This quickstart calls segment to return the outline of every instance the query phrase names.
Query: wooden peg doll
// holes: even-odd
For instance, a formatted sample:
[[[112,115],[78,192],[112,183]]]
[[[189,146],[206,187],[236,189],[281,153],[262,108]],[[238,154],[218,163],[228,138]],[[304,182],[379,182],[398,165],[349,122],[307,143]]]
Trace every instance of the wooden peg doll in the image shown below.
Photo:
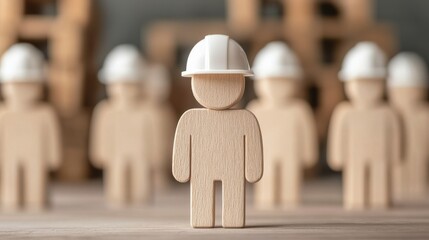
[[[214,181],[222,182],[223,193],[222,226],[228,228],[244,227],[245,223],[245,182],[257,182],[262,176],[263,164],[262,157],[262,141],[258,122],[252,113],[243,109],[231,109],[241,98],[243,94],[245,83],[244,77],[252,75],[245,53],[235,41],[224,35],[209,35],[194,46],[188,58],[187,67],[182,76],[191,77],[193,94],[199,103],[205,107],[201,109],[191,109],[184,113],[180,119],[177,126],[174,143],[172,169],[174,177],[180,182],[191,181],[191,225],[196,228],[205,227],[214,227],[214,193]]]
[[[32,210],[40,210],[44,208],[47,202],[47,195],[48,171],[58,168],[61,162],[61,149],[59,124],[55,112],[49,104],[40,102],[45,82],[45,65],[42,53],[30,44],[19,43],[14,45],[6,51],[1,60],[0,79],[2,86],[2,93],[5,101],[0,112],[0,145],[1,193],[1,204],[4,210],[17,210],[22,202],[25,208]]]
[[[108,98],[97,105],[94,111],[92,123],[90,156],[94,165],[105,170],[105,188],[108,201],[111,206],[123,206],[128,203],[137,204],[146,203],[151,197],[150,157],[150,143],[151,139],[149,118],[143,104],[141,94],[143,60],[139,52],[135,47],[127,45],[120,45],[113,49],[106,58],[103,68],[100,73],[100,81],[106,85]]]
[[[392,187],[395,200],[417,200],[425,198],[428,190],[429,150],[429,106],[427,102],[428,81],[426,65],[421,57],[413,53],[405,52],[397,55],[389,64],[388,93],[390,101],[401,117],[404,137],[404,159],[400,163],[396,163],[394,167],[393,183]]]
[[[168,187],[171,177],[171,158],[174,135],[174,130],[177,120],[173,109],[168,101],[171,85],[168,71],[163,65],[152,65],[149,70],[149,75],[145,80],[143,84],[144,99],[146,108],[151,121],[152,141],[152,151],[153,155],[152,164],[152,174],[154,181],[154,186],[159,190],[165,189]]]
[[[298,205],[300,201],[300,192],[302,181],[302,175],[304,168],[313,167],[316,163],[318,150],[317,143],[317,135],[314,118],[310,107],[307,103],[297,97],[298,85],[302,79],[302,71],[294,53],[283,42],[271,42],[256,55],[253,68],[255,75],[255,89],[258,96],[258,104],[250,104],[248,109],[254,113],[260,123],[264,145],[264,176],[255,186],[255,204],[260,208],[272,208],[279,204],[283,207],[292,207]]]
[[[353,47],[346,56],[339,77],[344,81],[346,94],[350,101],[340,103],[334,111],[330,125],[330,130],[328,140],[328,163],[333,170],[343,170],[344,205],[346,209],[358,210],[368,208],[388,208],[391,202],[390,183],[391,168],[393,163],[400,163],[400,126],[398,117],[388,104],[383,101],[385,77],[386,73],[384,53],[373,42],[362,42]]]

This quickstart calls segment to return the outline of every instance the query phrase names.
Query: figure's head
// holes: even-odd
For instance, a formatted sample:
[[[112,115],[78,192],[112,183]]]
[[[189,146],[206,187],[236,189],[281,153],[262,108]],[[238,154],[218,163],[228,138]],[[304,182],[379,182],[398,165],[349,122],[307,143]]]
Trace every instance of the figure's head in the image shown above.
[[[112,83],[106,86],[106,88],[107,94],[110,99],[114,101],[129,102],[134,102],[140,99],[141,95],[141,87],[140,83],[132,82],[115,82],[117,83]]]
[[[279,103],[287,99],[295,96],[298,89],[299,82],[301,82],[303,78],[303,73],[297,57],[293,51],[289,47],[286,43],[278,41],[269,43],[259,51],[255,58],[253,65],[253,70],[255,74],[254,78],[255,80],[254,84],[256,93],[258,97],[265,101],[268,101],[274,103]]]
[[[200,104],[208,108],[218,110],[227,109],[236,104],[241,98],[244,92],[245,76],[250,76],[252,75],[246,55],[242,48],[236,42],[225,35],[209,35],[194,46],[188,58],[186,71],[182,72],[182,76],[187,77],[192,77],[192,90],[195,97]]]
[[[369,42],[360,42],[348,52],[343,62],[339,77],[345,84],[346,95],[350,100],[353,103],[360,105],[374,105],[381,101],[384,95],[385,80],[386,74],[386,58],[383,52],[375,43]]]
[[[256,95],[262,100],[274,103],[279,103],[283,102],[288,99],[296,97],[299,89],[300,82],[294,79],[274,78],[265,78],[254,81],[254,86]]]
[[[44,85],[40,83],[34,82],[10,82],[2,84],[2,94],[6,102],[10,102],[19,103],[23,105],[30,105],[36,102],[42,98]]]
[[[227,109],[239,102],[243,95],[245,87],[245,80],[243,75],[239,74],[222,74],[208,75],[204,74],[202,75],[194,75],[192,78],[192,91],[194,96],[199,103],[206,108],[218,110]]]
[[[18,43],[9,48],[2,57],[0,66],[0,80],[2,84],[2,92],[6,102],[11,101],[18,102],[26,104],[30,104],[36,101],[42,97],[45,78],[45,62],[42,53],[32,45],[24,43]]]
[[[123,44],[125,45],[120,45],[111,50],[107,56],[104,62],[103,67],[99,72],[99,78],[100,82],[107,85],[115,83],[124,82],[141,83],[144,77],[144,72],[146,69],[144,60],[139,51],[135,46],[129,45]]]
[[[360,79],[352,80],[345,82],[345,91],[347,96],[351,102],[358,105],[369,106],[378,104],[383,99],[385,86],[385,82],[383,78],[378,79]]]
[[[408,104],[413,104],[425,100],[427,97],[427,91],[429,84],[427,77],[427,69],[426,64],[422,58],[414,53],[408,52],[398,53],[389,63],[388,88],[389,98],[395,105]]]

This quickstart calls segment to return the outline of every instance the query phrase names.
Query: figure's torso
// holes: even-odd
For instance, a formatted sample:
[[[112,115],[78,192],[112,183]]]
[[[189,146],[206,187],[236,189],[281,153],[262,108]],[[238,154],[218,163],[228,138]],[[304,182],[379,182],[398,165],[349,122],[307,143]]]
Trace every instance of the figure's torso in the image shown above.
[[[191,163],[192,175],[202,175],[214,180],[221,180],[232,177],[244,178],[245,151],[246,131],[259,131],[259,129],[249,129],[249,121],[257,121],[251,112],[244,110],[229,110],[219,111],[204,109],[192,109],[185,113],[181,118],[192,119],[184,127],[190,132],[189,141],[191,145]]]

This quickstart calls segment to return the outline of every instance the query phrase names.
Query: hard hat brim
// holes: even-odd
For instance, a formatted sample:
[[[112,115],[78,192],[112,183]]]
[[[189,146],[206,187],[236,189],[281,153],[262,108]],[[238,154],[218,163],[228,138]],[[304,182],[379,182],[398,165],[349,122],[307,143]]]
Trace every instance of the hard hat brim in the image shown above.
[[[233,70],[202,70],[184,71],[181,73],[182,77],[192,77],[193,75],[202,74],[200,75],[215,74],[240,74],[244,76],[248,76],[249,77],[254,75],[252,70],[235,70],[231,69]]]

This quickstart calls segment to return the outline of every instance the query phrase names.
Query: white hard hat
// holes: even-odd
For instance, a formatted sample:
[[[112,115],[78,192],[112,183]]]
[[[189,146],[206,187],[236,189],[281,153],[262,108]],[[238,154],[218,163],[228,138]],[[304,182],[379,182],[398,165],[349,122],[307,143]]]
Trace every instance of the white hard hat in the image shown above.
[[[164,66],[160,64],[155,64],[150,66],[148,76],[145,82],[148,89],[146,90],[151,91],[152,94],[156,94],[162,98],[163,99],[167,99],[170,93],[171,84],[170,81],[170,76],[167,68]]]
[[[21,82],[38,81],[40,82],[45,80],[45,64],[43,54],[36,48],[32,45],[27,43],[18,43],[11,46],[3,55],[1,60],[0,71],[0,82]]]
[[[391,87],[410,87],[414,86],[421,87],[428,87],[429,83],[427,77],[427,68],[425,63],[423,59],[418,55],[414,53],[410,52],[405,52],[397,54],[389,63],[389,68],[388,85]]]
[[[299,64],[299,62],[294,52],[283,42],[278,41],[276,42],[272,42],[266,45],[263,49],[259,51],[255,58],[253,66],[253,70],[255,74],[255,78],[274,77],[288,77],[298,79],[302,77],[302,70]]]
[[[186,71],[182,72],[182,76],[187,77],[191,77],[195,74],[241,74],[245,76],[252,76],[253,74],[250,69],[247,57],[244,51],[237,42],[225,35],[207,35],[204,39],[197,43],[190,52],[187,62]]]
[[[131,45],[124,44],[116,47],[108,54],[104,62],[103,68],[99,71],[99,79],[101,83],[107,84],[117,82],[138,82],[142,81],[144,73],[145,63],[143,58],[137,48]]]
[[[383,52],[375,43],[371,42],[360,42],[355,46],[347,53],[343,62],[341,71],[339,72],[339,76],[340,80],[345,81],[354,79],[359,78],[384,78],[386,75],[386,58]]]

